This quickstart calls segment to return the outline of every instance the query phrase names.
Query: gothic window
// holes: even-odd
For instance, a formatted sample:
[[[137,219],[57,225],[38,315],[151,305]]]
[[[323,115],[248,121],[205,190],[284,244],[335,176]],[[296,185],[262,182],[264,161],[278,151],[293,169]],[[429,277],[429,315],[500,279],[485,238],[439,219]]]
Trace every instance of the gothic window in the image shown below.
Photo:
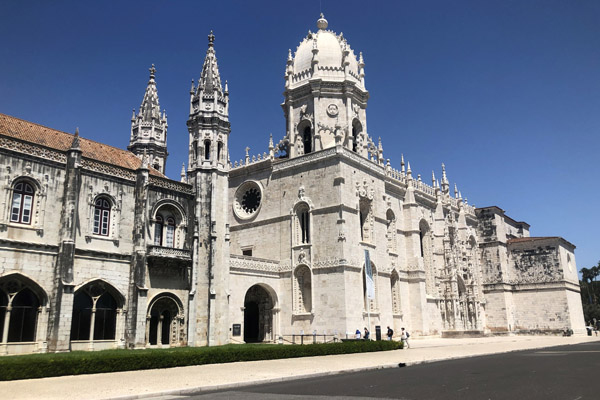
[[[117,310],[118,306],[114,296],[108,291],[106,285],[101,282],[95,282],[75,292],[71,328],[71,340],[115,340]]]
[[[223,142],[219,141],[217,145],[217,161],[221,161],[221,157],[223,146]]]
[[[363,268],[362,274],[363,288],[364,309],[365,311],[369,310],[371,312],[377,312],[377,300],[378,296],[377,277],[377,270],[374,264],[371,262],[372,275],[374,291],[375,295],[373,299],[369,299],[367,293],[367,279],[364,265]]]
[[[154,244],[158,246],[162,246],[162,238],[164,223],[162,216],[158,215],[157,215],[155,219],[154,226]]]
[[[209,160],[210,158],[210,148],[211,144],[210,140],[205,140],[204,143],[204,158],[205,160]]]
[[[100,197],[95,201],[94,208],[94,218],[93,233],[97,235],[108,236],[109,234],[110,219],[111,207],[109,200],[104,197]]]
[[[373,225],[372,206],[372,202],[366,199],[360,199],[359,206],[359,212],[361,235],[361,240],[365,242],[372,242]]]
[[[310,313],[312,309],[311,288],[311,273],[309,268],[305,265],[301,265],[296,268],[294,275],[294,300],[296,313]]]
[[[37,323],[41,305],[40,299],[33,289],[33,288],[17,279],[4,279],[0,285],[0,318],[3,320],[0,323],[0,342],[4,343],[17,342],[32,342],[36,340]]]
[[[388,247],[387,247],[389,252],[395,253],[397,248],[396,243],[396,219],[394,214],[392,210],[389,208],[386,214],[387,237]]]
[[[11,214],[10,221],[13,222],[25,224],[31,224],[31,219],[33,204],[35,193],[33,186],[27,182],[19,181],[14,185],[11,207]]]
[[[197,160],[198,158],[198,142],[195,140],[192,142],[193,160]]]
[[[310,220],[309,207],[307,203],[303,202],[296,206],[295,213],[295,222],[296,240],[296,244],[306,244],[310,243]]]
[[[160,246],[174,248],[180,248],[183,246],[179,243],[184,239],[183,229],[185,228],[183,223],[184,219],[182,214],[178,207],[172,204],[164,204],[159,207],[153,219],[154,229],[153,242],[155,246]]]
[[[425,270],[426,282],[426,293],[430,295],[434,295],[435,283],[435,276],[432,263],[432,232],[425,220],[421,220],[419,225],[420,245],[420,254],[423,260],[423,266]]]
[[[400,286],[399,277],[397,271],[393,271],[390,279],[391,287],[392,311],[393,314],[401,314],[400,290]]]
[[[170,217],[168,219],[167,217],[166,232],[166,241],[165,243],[166,247],[174,247],[175,224],[175,222],[174,218]]]
[[[352,126],[352,137],[353,141],[352,146],[352,151],[357,152],[358,150],[358,142],[359,136],[362,131],[362,127],[359,121],[358,120],[354,120]]]
[[[309,125],[304,128],[303,135],[304,154],[307,154],[312,152],[312,138],[311,129]]]

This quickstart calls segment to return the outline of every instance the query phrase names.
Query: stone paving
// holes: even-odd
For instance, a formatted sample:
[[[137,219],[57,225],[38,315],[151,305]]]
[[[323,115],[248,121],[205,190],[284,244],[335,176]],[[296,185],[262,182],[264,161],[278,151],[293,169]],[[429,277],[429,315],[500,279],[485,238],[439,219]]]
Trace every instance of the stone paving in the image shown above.
[[[328,356],[196,366],[165,369],[71,376],[7,382],[0,382],[0,390],[3,400],[14,399],[131,399],[164,396],[168,397],[210,390],[221,389],[307,377],[314,377],[346,372],[353,372],[372,369],[398,367],[399,362],[410,365],[427,362],[571,344],[599,341],[600,337],[577,336],[569,337],[545,336],[508,336],[502,337],[451,339],[433,338],[410,340],[410,349],[383,352]]]

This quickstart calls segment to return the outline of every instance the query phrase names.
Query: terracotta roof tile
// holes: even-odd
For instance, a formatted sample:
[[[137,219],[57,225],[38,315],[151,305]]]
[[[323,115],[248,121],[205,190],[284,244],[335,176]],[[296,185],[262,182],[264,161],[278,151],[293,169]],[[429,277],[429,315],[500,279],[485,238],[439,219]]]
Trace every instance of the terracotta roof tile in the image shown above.
[[[0,113],[0,135],[3,135],[42,146],[61,151],[67,151],[71,145],[75,135],[68,133],[56,130],[37,124]],[[131,152],[80,137],[80,145],[83,157],[128,169],[135,170],[141,166],[141,160]],[[164,177],[162,173],[150,167],[150,173],[157,176]]]

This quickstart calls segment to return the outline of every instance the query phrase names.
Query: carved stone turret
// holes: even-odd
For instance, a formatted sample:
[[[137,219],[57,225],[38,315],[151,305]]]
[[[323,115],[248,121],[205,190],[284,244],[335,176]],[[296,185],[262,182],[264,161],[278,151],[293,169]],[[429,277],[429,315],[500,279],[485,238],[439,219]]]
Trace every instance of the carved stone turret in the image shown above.
[[[161,115],[155,77],[156,70],[153,64],[150,70],[150,77],[147,86],[138,114],[136,116],[134,108],[131,123],[131,132],[130,143],[127,149],[141,158],[145,150],[146,151],[150,166],[164,173],[168,154],[167,149],[167,118],[165,110]]]

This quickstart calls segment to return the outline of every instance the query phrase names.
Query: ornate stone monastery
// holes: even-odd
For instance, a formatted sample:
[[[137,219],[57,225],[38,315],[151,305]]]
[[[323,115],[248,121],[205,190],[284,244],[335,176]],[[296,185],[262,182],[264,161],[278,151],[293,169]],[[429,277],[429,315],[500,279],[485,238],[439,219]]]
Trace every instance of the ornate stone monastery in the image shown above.
[[[499,207],[473,208],[449,182],[443,164],[439,181],[432,173],[431,185],[414,176],[408,163],[395,170],[383,156],[382,144],[373,141],[367,130],[367,93],[362,52],[357,55],[343,36],[328,30],[324,17],[287,58],[283,109],[286,125],[280,140],[270,141],[264,153],[233,162],[229,161],[229,93],[219,74],[212,32],[199,81],[191,87],[189,117],[189,160],[178,181],[164,176],[167,155],[167,116],[160,112],[154,66],[139,111],[132,116],[130,143],[127,151],[2,114],[0,120],[0,354],[117,348],[214,345],[245,342],[291,340],[292,335],[319,333],[331,339],[368,326],[370,330],[405,327],[414,335],[509,334],[539,332],[557,333],[568,327],[582,332],[584,325],[573,245],[560,237],[529,237],[529,224],[511,219]]]

